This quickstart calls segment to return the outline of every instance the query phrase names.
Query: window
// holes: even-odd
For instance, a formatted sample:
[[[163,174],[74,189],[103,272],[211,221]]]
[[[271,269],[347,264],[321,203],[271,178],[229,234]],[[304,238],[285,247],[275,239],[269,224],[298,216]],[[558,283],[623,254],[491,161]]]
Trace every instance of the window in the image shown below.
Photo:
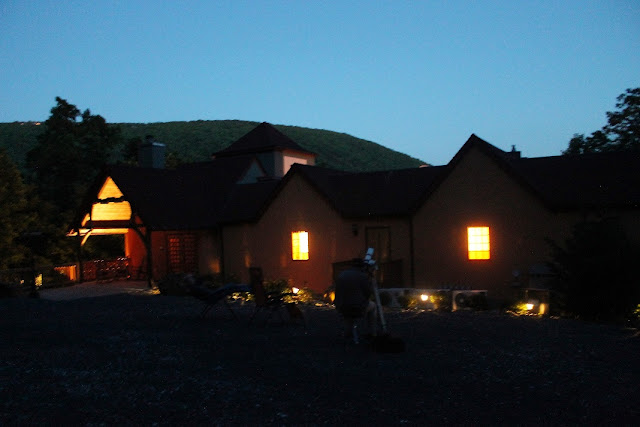
[[[195,235],[188,233],[170,234],[167,239],[169,270],[173,273],[194,273],[198,271],[198,265],[196,243]]]
[[[490,236],[489,227],[468,227],[468,260],[481,260],[490,259]]]
[[[297,231],[292,233],[292,260],[309,260],[308,232],[304,231]]]

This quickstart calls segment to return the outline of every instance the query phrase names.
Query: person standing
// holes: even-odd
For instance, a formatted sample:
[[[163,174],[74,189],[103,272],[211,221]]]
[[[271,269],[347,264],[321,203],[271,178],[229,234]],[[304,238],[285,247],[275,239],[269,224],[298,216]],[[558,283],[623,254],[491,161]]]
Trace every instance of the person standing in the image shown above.
[[[377,336],[377,312],[376,305],[371,299],[373,292],[373,287],[371,279],[368,273],[368,265],[360,258],[353,259],[349,268],[340,273],[336,281],[335,290],[335,307],[344,319],[345,333],[345,338],[354,338],[357,343],[357,336],[354,336],[354,326],[357,319],[366,317],[367,329],[367,333],[373,337]]]

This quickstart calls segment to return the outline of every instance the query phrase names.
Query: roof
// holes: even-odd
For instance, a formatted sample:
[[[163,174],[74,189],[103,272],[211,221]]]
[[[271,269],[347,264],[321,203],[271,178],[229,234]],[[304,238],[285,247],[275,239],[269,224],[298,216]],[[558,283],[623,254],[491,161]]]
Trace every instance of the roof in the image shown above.
[[[518,159],[510,161],[513,168],[521,177],[553,207],[559,209],[594,208],[640,208],[640,153],[617,152],[615,153],[605,153]]]
[[[346,217],[401,216],[409,214],[417,205],[423,196],[429,189],[438,175],[443,171],[444,167],[426,167],[387,171],[360,173],[351,173],[313,166],[294,164],[286,177],[298,174],[302,176],[325,197],[334,208],[342,215]],[[286,178],[282,185],[286,185]]]
[[[233,155],[251,153],[256,153],[268,151],[280,151],[287,150],[294,151],[305,154],[313,155],[314,153],[303,148],[294,141],[267,122],[263,122],[228,147],[213,154],[217,157],[229,156]]]
[[[255,221],[294,176],[301,176],[345,218],[360,218],[411,215],[447,177],[470,149],[477,148],[494,160],[496,164],[550,209],[565,210],[600,207],[640,208],[640,153],[607,153],[535,158],[522,158],[501,150],[472,134],[448,165],[376,172],[352,173],[314,166],[294,164],[283,180],[265,180],[247,184],[237,184],[255,160],[254,156],[246,154],[228,157],[223,156],[207,162],[187,164],[175,170],[157,169],[118,165],[106,167],[89,191],[74,224],[76,228],[92,204],[106,178],[111,177],[131,206],[132,212],[140,217],[144,224],[156,230],[205,229],[225,224]],[[281,143],[280,133],[268,124],[263,124],[260,132],[247,134],[239,145],[245,149],[262,138],[274,138]]]
[[[175,170],[144,168],[122,165],[113,165],[106,167],[88,194],[90,195],[82,206],[82,212],[88,212],[98,189],[107,177],[111,177],[131,206],[133,212],[140,217],[145,225],[157,230],[166,229],[197,229],[214,227],[226,216],[230,195],[236,195],[234,212],[244,218],[250,217],[257,209],[247,202],[242,209],[237,201],[237,195],[241,190],[231,191],[236,187],[242,187],[249,184],[236,184],[253,161],[252,157],[244,156],[185,165]],[[77,217],[75,225],[79,223],[82,217]]]
[[[640,152],[614,152],[556,156],[533,158],[522,158],[512,153],[503,151],[473,134],[449,163],[450,171],[472,147],[479,149],[490,157],[527,190],[536,196],[551,209],[562,210],[593,208],[640,208]]]

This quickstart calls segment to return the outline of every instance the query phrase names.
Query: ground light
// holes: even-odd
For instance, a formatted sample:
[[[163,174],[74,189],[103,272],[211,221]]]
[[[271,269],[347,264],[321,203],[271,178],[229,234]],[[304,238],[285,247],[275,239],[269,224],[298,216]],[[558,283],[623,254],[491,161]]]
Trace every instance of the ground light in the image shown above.
[[[422,300],[420,301],[427,302],[429,299],[429,295],[425,294],[421,294],[420,299]]]

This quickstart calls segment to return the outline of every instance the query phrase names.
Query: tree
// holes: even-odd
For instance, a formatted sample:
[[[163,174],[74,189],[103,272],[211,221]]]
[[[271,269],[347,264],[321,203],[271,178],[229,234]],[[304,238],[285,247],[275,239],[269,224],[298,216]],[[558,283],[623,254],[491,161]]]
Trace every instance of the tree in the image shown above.
[[[30,208],[28,187],[24,183],[17,166],[13,163],[4,149],[0,147],[0,270],[21,265],[24,261],[25,250],[18,241],[23,232],[33,225],[36,213]]]
[[[88,109],[81,113],[77,107],[56,96],[56,106],[51,109],[51,115],[45,123],[45,132],[39,136],[35,147],[27,153],[27,167],[32,171],[32,177],[42,200],[52,205],[54,216],[67,222],[75,210],[88,185],[94,178],[103,164],[109,160],[114,150],[121,142],[120,129],[107,124],[104,118],[99,115],[92,115]]]
[[[622,94],[617,97],[616,111],[606,113],[608,121],[606,125],[600,130],[594,132],[586,138],[584,134],[575,134],[569,143],[567,150],[563,151],[563,154],[581,154],[598,152],[619,151],[640,151],[640,88],[628,89]]]
[[[604,219],[597,221],[586,221],[576,225],[571,235],[562,246],[552,242],[552,267],[560,279],[556,289],[560,294],[565,310],[569,313],[590,319],[603,320],[620,320],[632,314],[640,300],[640,284],[635,267],[640,251],[627,237],[619,221],[615,219]]]
[[[50,262],[61,262],[74,259],[75,248],[73,240],[65,237],[69,224],[89,186],[103,165],[111,159],[115,149],[120,148],[121,136],[119,127],[108,125],[101,115],[92,115],[88,109],[81,113],[77,107],[56,96],[56,104],[51,110],[51,115],[44,124],[45,130],[38,138],[35,146],[27,154],[27,168],[32,173],[29,177],[36,188],[39,199],[38,207],[40,221],[37,227],[48,235],[47,256]]]

